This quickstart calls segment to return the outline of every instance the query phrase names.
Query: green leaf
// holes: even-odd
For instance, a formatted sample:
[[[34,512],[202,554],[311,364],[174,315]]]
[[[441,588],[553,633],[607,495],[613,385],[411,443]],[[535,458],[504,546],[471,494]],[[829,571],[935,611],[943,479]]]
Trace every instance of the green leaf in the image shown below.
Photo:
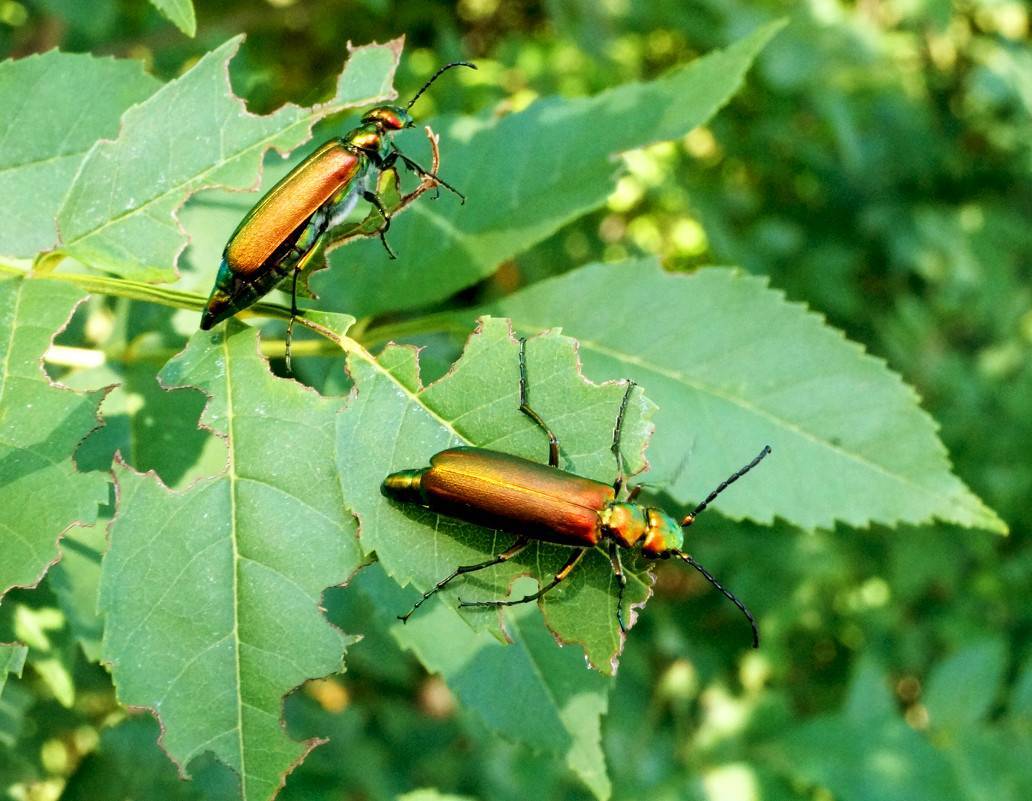
[[[151,0],[152,4],[168,19],[187,36],[194,37],[196,32],[196,21],[194,8],[191,0]]]
[[[608,707],[609,680],[586,670],[580,656],[572,649],[559,649],[535,612],[527,607],[513,609],[513,625],[507,629],[510,642],[504,645],[488,633],[474,631],[443,605],[437,604],[402,625],[390,611],[412,603],[410,595],[403,592],[376,566],[362,571],[354,582],[355,589],[373,600],[400,646],[414,653],[429,672],[440,674],[468,712],[499,738],[519,742],[531,750],[565,758],[566,764],[580,777],[598,799],[608,799],[611,792],[601,740],[601,719]]]
[[[469,198],[463,207],[449,195],[436,203],[421,202],[391,226],[390,240],[400,259],[387,265],[376,241],[357,242],[330,255],[329,264],[339,267],[314,277],[315,290],[330,299],[339,299],[347,311],[360,317],[383,311],[418,307],[439,300],[492,274],[500,263],[533,246],[576,218],[602,205],[612,190],[621,167],[613,159],[621,152],[682,136],[711,117],[738,91],[754,58],[783,24],[777,21],[763,27],[723,51],[715,51],[652,82],[626,84],[592,97],[571,100],[553,99],[538,102],[521,112],[501,117],[458,121],[442,133],[441,174]]]
[[[25,661],[28,650],[26,646],[15,643],[0,643],[0,696],[2,694],[8,674],[14,674],[20,677]]]
[[[785,734],[783,742],[787,771],[798,781],[827,788],[834,797],[843,801],[883,801],[887,799],[906,799],[910,801],[940,801],[947,798],[960,798],[953,772],[944,755],[936,750],[922,737],[899,720],[879,724],[855,723],[836,716],[819,716]]]
[[[897,707],[886,680],[884,667],[872,657],[863,654],[854,668],[852,677],[842,711],[843,716],[858,723],[867,723],[874,724],[898,717]]]
[[[414,350],[389,346],[374,364],[351,357],[348,365],[358,393],[338,422],[339,470],[346,500],[360,519],[362,548],[375,553],[396,582],[426,590],[457,566],[480,562],[509,546],[515,538],[388,500],[380,493],[380,484],[391,471],[427,466],[432,455],[453,445],[470,444],[547,462],[548,444],[544,433],[518,409],[518,344],[505,321],[488,319],[468,341],[464,354],[444,379],[421,388]],[[575,342],[552,331],[527,341],[529,402],[555,430],[562,448],[562,466],[577,474],[611,483],[617,472],[610,449],[614,426],[625,388],[621,383],[593,386],[580,375]],[[595,549],[564,583],[538,601],[548,626],[562,642],[581,644],[590,662],[604,672],[612,672],[622,641],[616,618],[616,580],[606,554]],[[541,583],[549,580],[570,555],[567,548],[537,542],[511,561],[454,582],[439,595],[453,612],[457,599],[482,600],[507,597],[516,576],[533,575]],[[629,472],[641,470],[652,405],[637,388],[632,397],[625,420],[622,451]],[[648,574],[631,564],[624,608],[643,603],[650,592]],[[460,615],[478,630],[496,629],[499,615],[492,609],[463,609]]]
[[[1032,656],[1028,656],[1025,660],[1014,683],[1010,708],[1011,715],[1016,718],[1025,720],[1032,732]]]
[[[97,368],[75,371],[62,379],[66,385],[80,389],[101,386],[113,387],[106,395],[100,409],[105,425],[88,436],[75,452],[79,469],[110,470],[116,451],[129,466],[140,472],[153,471],[167,487],[182,488],[199,478],[219,472],[225,467],[227,455],[224,440],[197,426],[197,420],[207,400],[203,393],[193,390],[168,391],[157,382],[155,364],[109,362]],[[96,607],[102,557],[107,549],[106,525],[72,529],[62,540],[62,560],[48,573],[48,580],[88,660],[99,661],[104,623]],[[154,324],[154,318],[145,317],[141,325]],[[133,346],[138,354],[142,343],[138,338]]]
[[[1005,533],[1006,525],[953,474],[934,422],[920,407],[916,393],[882,363],[799,304],[789,303],[763,279],[727,269],[708,268],[692,274],[666,274],[653,259],[615,264],[595,264],[537,284],[486,307],[486,312],[511,316],[515,329],[528,334],[557,324],[578,341],[587,374],[604,378],[630,377],[638,381],[661,408],[655,420],[659,433],[649,452],[655,475],[663,479],[673,476],[687,453],[690,469],[668,490],[682,502],[696,500],[769,443],[774,452],[761,467],[719,498],[715,504],[726,516],[770,523],[776,515],[804,528],[831,528],[838,520],[853,525],[920,523],[934,519]]]
[[[27,712],[37,699],[24,683],[11,683],[0,696],[0,746],[7,750],[3,751],[4,759],[0,759],[0,786],[6,788],[32,774],[33,770],[24,753],[16,753],[14,748],[22,739],[24,732]],[[25,656],[13,657],[15,664],[20,660],[23,667]],[[22,648],[16,644],[13,648]]]
[[[97,369],[79,371],[68,378],[68,384],[76,387],[114,385],[100,408],[106,425],[92,434],[83,442],[76,454],[78,462],[84,469],[109,470],[116,450],[128,465],[140,472],[153,470],[166,486],[180,489],[199,477],[219,472],[226,464],[225,441],[196,426],[206,400],[204,395],[194,390],[169,391],[158,383],[155,364],[139,363],[110,363]]]
[[[265,118],[248,113],[242,100],[232,94],[227,66],[243,39],[238,36],[203,57],[190,71],[160,89],[144,102],[125,113],[117,140],[98,142],[87,155],[60,211],[61,253],[93,267],[138,280],[169,281],[176,277],[175,264],[187,241],[175,213],[191,194],[213,186],[240,190],[257,188],[263,153],[272,148],[285,153],[306,141],[316,120],[350,107],[367,105],[390,96],[392,76],[400,52],[400,42],[362,47],[352,50],[332,100],[305,109],[289,104]]]
[[[0,254],[28,258],[54,246],[58,237],[54,219],[63,198],[88,150],[99,139],[117,136],[120,116],[127,108],[151,95],[161,83],[144,72],[141,62],[54,51],[0,63],[0,106],[6,111],[0,119],[0,216],[5,222],[0,228]]]
[[[108,501],[108,477],[98,473],[79,473],[73,460],[73,452],[80,441],[99,424],[97,411],[104,392],[80,393],[50,382],[40,361],[55,335],[65,324],[84,295],[74,287],[59,282],[0,277],[0,508],[5,510],[0,536],[0,596],[14,586],[33,587],[59,557],[58,540],[71,526],[91,524],[95,520],[98,504]]]
[[[198,333],[159,375],[166,387],[196,386],[211,397],[200,423],[226,439],[229,453],[227,472],[177,492],[122,465],[115,468],[119,501],[102,570],[99,607],[106,617],[102,657],[110,663],[119,698],[124,704],[151,708],[163,723],[163,747],[185,771],[195,758],[208,751],[242,777],[242,799],[271,799],[286,775],[319,741],[295,742],[285,735],[280,721],[283,695],[307,679],[339,671],[346,638],[318,612],[324,588],[345,582],[361,562],[351,516],[345,511],[335,471],[333,430],[339,400],[325,399],[293,381],[275,378],[257,351],[257,331],[233,322],[214,334]]]
[[[90,527],[74,528],[68,532],[62,540],[62,559],[48,573],[48,582],[58,599],[72,632],[90,661],[97,662],[101,655],[101,641],[103,633],[103,621],[97,609],[97,598],[100,579],[102,557],[107,548],[107,533],[105,527],[99,525]]]
[[[476,801],[468,796],[462,796],[444,793],[432,788],[421,788],[397,797],[397,801]]]
[[[944,750],[954,765],[962,792],[960,798],[990,801],[1024,801],[1032,796],[1032,768],[1029,764],[1028,754],[1032,753],[1032,735],[1019,729],[975,725],[952,732],[946,740],[948,747]]]
[[[936,729],[963,730],[977,723],[986,716],[998,694],[1007,669],[1007,647],[1002,638],[992,637],[967,645],[939,664],[929,678],[922,700],[929,713],[929,724]]]

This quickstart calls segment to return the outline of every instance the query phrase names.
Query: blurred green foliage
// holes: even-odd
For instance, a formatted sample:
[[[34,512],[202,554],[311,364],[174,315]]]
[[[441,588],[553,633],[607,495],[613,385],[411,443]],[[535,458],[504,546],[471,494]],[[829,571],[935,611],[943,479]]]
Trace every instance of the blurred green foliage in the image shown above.
[[[585,95],[625,81],[644,78],[741,37],[762,22],[787,13],[792,22],[762,55],[745,88],[711,124],[677,141],[627,155],[627,170],[604,210],[577,220],[462,297],[463,302],[487,299],[585,262],[655,252],[671,270],[730,263],[764,275],[884,358],[921,392],[962,477],[1012,526],[1010,538],[940,527],[807,533],[723,522],[718,536],[698,539],[696,553],[765,619],[763,650],[740,657],[737,622],[716,594],[676,569],[660,569],[657,595],[627,644],[602,735],[617,799],[1025,799],[1032,796],[1027,755],[1032,744],[1032,545],[1032,414],[1032,56],[1027,5],[997,0],[786,3],[589,0],[419,2],[258,0],[197,3],[197,37],[188,40],[147,3],[130,0],[0,0],[0,52],[16,57],[53,48],[143,58],[163,81],[179,75],[204,53],[241,30],[249,37],[231,70],[235,87],[257,112],[328,96],[345,39],[356,43],[408,36],[397,84],[404,96],[444,60],[473,58],[481,69],[463,91],[443,82],[428,96],[425,114],[521,108],[537,95]],[[284,799],[389,799],[422,786],[483,799],[588,797],[562,763],[493,738],[458,708],[446,687],[397,647],[360,592],[327,594],[331,620],[367,639],[349,653],[347,675],[308,686],[285,704],[289,733],[330,737],[287,782]],[[220,797],[233,782],[215,765],[187,790],[154,746],[156,726],[121,719],[106,672],[85,658],[57,610],[60,572],[38,591],[11,594],[1,611],[8,627],[37,652],[21,680],[8,679],[0,705],[0,782],[18,799],[101,797],[122,798]],[[96,303],[65,338],[110,319]],[[166,311],[138,310],[140,328],[169,327]],[[456,343],[436,338],[429,344],[450,356]]]

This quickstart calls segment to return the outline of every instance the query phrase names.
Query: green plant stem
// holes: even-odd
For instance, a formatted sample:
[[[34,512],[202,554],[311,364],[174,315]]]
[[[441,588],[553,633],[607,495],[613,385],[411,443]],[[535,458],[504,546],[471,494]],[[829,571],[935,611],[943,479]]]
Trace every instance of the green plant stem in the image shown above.
[[[472,321],[468,310],[455,310],[430,314],[408,320],[367,327],[362,331],[361,340],[365,346],[370,348],[410,337],[433,333],[451,333],[465,336],[469,334]]]
[[[330,344],[299,341],[291,349],[298,355],[331,355],[339,349],[370,362],[375,360],[368,350],[391,341],[431,333],[469,334],[471,319],[468,310],[452,310],[367,328],[361,321],[355,326],[356,338],[341,335],[303,316],[297,318],[296,323],[318,334]],[[206,298],[198,294],[120,278],[82,273],[32,272],[30,263],[0,259],[0,273],[41,280],[63,281],[74,284],[91,293],[144,301],[171,307],[199,311],[205,307]],[[280,304],[259,302],[240,313],[241,317],[259,316],[290,320],[290,309]],[[169,349],[157,349],[143,353],[134,353],[134,357],[150,361],[170,358],[176,352]],[[282,356],[286,350],[283,340],[271,340],[262,344],[262,351],[267,356]],[[114,359],[119,354],[107,354]]]
[[[201,295],[113,277],[80,273],[59,273],[55,272],[35,273],[12,260],[0,260],[0,273],[36,280],[62,281],[74,284],[91,293],[140,300],[170,307],[200,311],[205,307],[206,298]],[[335,332],[312,320],[299,316],[296,323],[318,334],[341,350],[370,362],[375,361],[373,356],[355,339]],[[259,301],[238,316],[261,316],[289,320],[291,316],[290,308],[277,304]],[[332,349],[310,343],[298,342],[293,347],[294,352],[310,355],[333,353]],[[272,341],[262,348],[266,355],[281,355],[286,348],[282,341]],[[156,352],[146,354],[145,358],[157,358],[165,354]]]

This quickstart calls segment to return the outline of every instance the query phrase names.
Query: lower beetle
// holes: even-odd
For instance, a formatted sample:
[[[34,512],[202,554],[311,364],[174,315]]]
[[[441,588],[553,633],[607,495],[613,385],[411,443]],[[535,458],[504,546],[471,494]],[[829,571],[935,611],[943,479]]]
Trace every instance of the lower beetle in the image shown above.
[[[536,601],[567,578],[590,548],[604,544],[620,587],[616,615],[622,631],[627,632],[623,617],[623,592],[627,581],[621,562],[620,549],[635,549],[646,559],[678,558],[694,568],[739,608],[751,624],[754,648],[759,646],[757,622],[744,604],[683,549],[683,532],[724,490],[756,466],[772,450],[768,445],[750,462],[723,481],[679,523],[664,510],[634,502],[642,486],[625,487],[620,442],[626,408],[635,384],[629,380],[615,424],[611,450],[617,463],[617,476],[612,485],[559,470],[559,441],[538,413],[529,406],[526,372],[526,340],[521,337],[519,364],[519,410],[545,432],[549,441],[548,465],[512,455],[474,447],[449,448],[432,456],[429,467],[391,473],[382,483],[383,494],[397,501],[418,504],[440,514],[511,533],[517,538],[511,546],[491,559],[477,564],[459,566],[427,591],[401,619],[404,623],[424,602],[459,576],[506,562],[526,548],[532,539],[571,547],[570,557],[552,579],[535,593],[516,600],[460,602],[460,607],[511,606]]]
[[[304,159],[266,193],[241,221],[227,242],[213,288],[201,318],[200,329],[207,330],[257,301],[288,275],[293,274],[291,305],[292,317],[297,315],[296,296],[297,278],[316,251],[322,237],[347,217],[361,198],[370,203],[381,215],[384,221],[378,233],[390,258],[394,258],[385,236],[390,226],[390,216],[370,185],[376,173],[391,168],[399,160],[411,170],[454,193],[464,202],[464,196],[439,176],[426,170],[395,147],[391,134],[414,125],[409,109],[430,85],[446,70],[459,66],[477,69],[472,63],[456,62],[440,67],[405,106],[382,105],[365,112],[360,125],[339,138],[332,139]]]

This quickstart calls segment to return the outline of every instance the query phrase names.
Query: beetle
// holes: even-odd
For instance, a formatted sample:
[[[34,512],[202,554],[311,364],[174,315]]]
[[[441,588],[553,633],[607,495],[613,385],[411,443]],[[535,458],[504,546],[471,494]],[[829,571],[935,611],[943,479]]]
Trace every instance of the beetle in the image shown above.
[[[723,481],[680,522],[660,508],[634,502],[643,486],[627,487],[623,472],[620,443],[625,414],[635,383],[629,380],[616,419],[611,449],[617,465],[617,476],[611,485],[559,469],[559,440],[528,402],[525,337],[519,340],[519,411],[531,419],[549,438],[548,465],[510,454],[474,447],[454,447],[433,455],[429,467],[392,472],[382,483],[380,491],[393,501],[418,504],[440,514],[514,534],[516,538],[510,547],[485,562],[458,567],[428,590],[401,619],[404,623],[423,603],[459,576],[506,562],[524,550],[533,539],[571,547],[571,555],[553,578],[536,592],[517,600],[459,601],[459,607],[502,607],[534,602],[565,580],[591,548],[605,546],[619,587],[617,618],[621,631],[626,632],[623,614],[623,594],[627,581],[621,562],[621,550],[634,550],[646,559],[678,558],[694,568],[740,609],[752,627],[753,647],[760,645],[756,620],[744,604],[682,548],[684,531],[723,491],[759,464],[772,450],[766,445],[754,459]]]
[[[377,173],[392,168],[398,160],[415,173],[456,194],[464,204],[465,196],[437,175],[424,169],[395,146],[392,134],[415,124],[409,109],[443,72],[459,66],[477,69],[474,64],[459,61],[444,65],[428,79],[406,106],[380,105],[364,113],[360,125],[340,137],[331,139],[308,156],[270,189],[241,220],[226,244],[214,284],[201,318],[200,329],[206,330],[258,301],[287,275],[293,274],[291,301],[291,324],[298,313],[296,302],[297,278],[313,256],[326,232],[343,221],[362,198],[384,218],[378,234],[390,258],[396,258],[385,238],[392,219],[375,192],[369,190]]]

